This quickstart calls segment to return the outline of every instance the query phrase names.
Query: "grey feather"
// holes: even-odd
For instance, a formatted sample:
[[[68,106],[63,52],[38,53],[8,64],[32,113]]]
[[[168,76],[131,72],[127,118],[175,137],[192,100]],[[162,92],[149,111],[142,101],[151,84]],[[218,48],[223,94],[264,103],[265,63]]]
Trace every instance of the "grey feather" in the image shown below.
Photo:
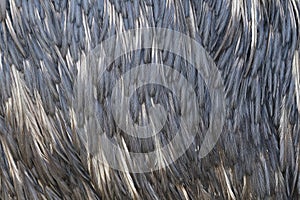
[[[0,177],[0,199],[300,199],[299,141],[300,135],[300,94],[299,49],[300,2],[291,0],[247,0],[243,1],[225,0],[215,1],[179,0],[54,0],[50,1],[32,0],[24,1],[0,0]],[[215,65],[224,85],[226,115],[221,135],[213,150],[202,159],[199,151],[208,128],[213,122],[211,118],[213,105],[221,102],[212,99],[214,94],[204,80],[208,75],[202,74],[182,57],[164,49],[154,49],[144,48],[122,55],[107,66],[103,74],[99,74],[96,61],[94,68],[84,67],[82,61],[99,44],[117,33],[144,27],[162,27],[182,32],[196,41],[204,48],[205,55],[194,55],[194,49],[171,39],[159,42],[180,48],[187,57],[192,52],[192,61],[210,57],[209,67]],[[141,139],[129,135],[118,126],[112,112],[112,91],[116,83],[126,73],[138,66],[151,63],[162,63],[179,72],[168,74],[162,79],[173,87],[186,81],[193,87],[197,99],[198,113],[190,103],[190,91],[181,87],[177,96],[170,90],[157,84],[149,84],[138,88],[130,98],[129,118],[137,124],[144,125],[150,121],[151,108],[160,105],[167,111],[167,120],[163,127],[154,137]],[[182,156],[165,168],[147,173],[132,173],[117,171],[97,160],[101,156],[107,156],[98,145],[93,144],[96,139],[85,133],[93,132],[105,135],[113,143],[124,150],[124,157],[108,155],[129,170],[132,166],[124,160],[130,157],[129,152],[148,152],[167,145],[176,136],[185,110],[190,114],[187,119],[192,121],[196,116],[200,118],[194,140]],[[134,86],[139,78],[156,77],[165,71],[153,71],[149,74],[141,74],[129,80]],[[118,54],[120,50],[114,45],[105,51],[107,58]],[[154,158],[161,163],[171,155],[158,155]],[[150,38],[137,37],[135,42],[141,43]],[[91,152],[89,147],[90,143],[94,145]],[[182,106],[179,96],[185,102]],[[155,40],[151,39],[150,44],[155,44]]]

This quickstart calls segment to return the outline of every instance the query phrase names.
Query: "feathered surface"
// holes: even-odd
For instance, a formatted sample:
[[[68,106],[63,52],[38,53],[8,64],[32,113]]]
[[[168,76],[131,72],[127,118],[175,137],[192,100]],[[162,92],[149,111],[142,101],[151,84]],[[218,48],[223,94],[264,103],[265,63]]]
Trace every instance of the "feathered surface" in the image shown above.
[[[0,199],[269,199],[296,199],[300,197],[300,129],[299,112],[300,108],[299,23],[300,2],[295,0],[217,0],[69,0],[0,0],[0,175]],[[226,114],[225,125],[217,144],[209,155],[200,160],[198,148],[209,125],[210,101],[210,94],[201,77],[193,67],[180,57],[169,52],[160,50],[144,49],[132,52],[119,58],[106,70],[104,80],[95,87],[99,107],[98,116],[102,127],[110,138],[128,151],[139,152],[151,152],[157,143],[166,144],[174,135],[178,122],[177,116],[180,112],[170,92],[159,86],[149,86],[139,89],[131,99],[131,111],[133,120],[140,123],[146,117],[142,107],[148,108],[150,99],[162,105],[169,111],[167,124],[161,131],[157,141],[150,139],[136,139],[125,134],[116,125],[112,115],[110,105],[111,87],[122,74],[139,64],[156,62],[170,65],[181,73],[194,85],[199,98],[201,123],[197,137],[185,154],[167,168],[152,172],[136,174],[117,171],[105,166],[87,151],[85,144],[78,131],[86,125],[80,122],[79,117],[86,118],[85,113],[74,112],[74,101],[79,86],[75,84],[82,71],[80,59],[104,40],[118,32],[141,27],[160,27],[169,28],[187,34],[201,44],[213,59],[221,74],[225,86],[226,100]]]

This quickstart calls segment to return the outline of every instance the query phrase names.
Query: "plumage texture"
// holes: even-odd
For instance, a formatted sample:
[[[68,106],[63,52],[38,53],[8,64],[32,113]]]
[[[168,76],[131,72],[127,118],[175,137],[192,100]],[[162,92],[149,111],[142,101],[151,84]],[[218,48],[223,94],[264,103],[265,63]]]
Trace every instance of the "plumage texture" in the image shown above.
[[[0,176],[0,199],[220,199],[300,199],[300,123],[299,119],[300,101],[299,30],[299,15],[300,3],[295,0],[245,0],[241,1],[229,0],[125,0],[54,0],[50,1],[38,0],[0,0]],[[198,148],[209,125],[210,101],[210,94],[201,77],[195,72],[195,68],[187,63],[181,58],[167,51],[144,49],[132,52],[117,59],[106,71],[102,80],[96,87],[98,102],[98,119],[106,133],[112,140],[129,151],[138,152],[152,151],[158,145],[165,144],[171,139],[178,124],[177,117],[180,112],[176,99],[162,87],[152,85],[139,89],[132,99],[131,106],[132,117],[135,122],[142,122],[146,117],[142,107],[148,108],[150,99],[170,110],[167,126],[159,133],[156,141],[132,138],[121,131],[114,122],[109,103],[113,84],[117,78],[136,65],[154,62],[168,64],[185,76],[195,86],[200,108],[200,129],[194,142],[183,156],[167,168],[154,172],[135,174],[116,171],[98,162],[96,156],[89,154],[78,132],[85,126],[86,113],[74,111],[74,100],[77,94],[76,80],[83,75],[80,70],[81,58],[103,41],[118,32],[141,27],[164,27],[185,33],[201,44],[213,59],[221,74],[225,85],[226,101],[226,114],[225,125],[217,144],[207,157],[200,159],[198,155]],[[94,90],[87,86],[86,90]]]

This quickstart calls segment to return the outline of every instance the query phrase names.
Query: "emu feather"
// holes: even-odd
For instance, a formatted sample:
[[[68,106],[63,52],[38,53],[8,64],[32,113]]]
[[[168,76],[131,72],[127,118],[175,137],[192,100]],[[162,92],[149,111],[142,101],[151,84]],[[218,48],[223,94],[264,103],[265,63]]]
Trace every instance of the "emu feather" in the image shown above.
[[[58,1],[26,0],[22,1],[0,0],[0,195],[0,199],[284,199],[300,199],[300,77],[299,48],[300,2],[293,0],[220,0],[216,1],[204,0],[82,0]],[[150,115],[152,109],[159,105],[167,111],[165,126],[152,138],[138,138],[128,135],[117,124],[112,111],[112,91],[117,80],[126,81],[123,75],[135,67],[150,63],[164,64],[178,72],[162,78],[162,82],[171,82],[173,89],[175,84],[183,84],[185,79],[192,85],[196,95],[198,107],[191,106],[191,92],[185,88],[180,88],[179,93],[185,103],[181,108],[180,98],[159,84],[151,84],[138,88],[130,99],[128,121],[133,121],[140,126],[155,121]],[[181,41],[173,41],[172,35],[165,35],[169,40],[159,41],[184,51],[182,55],[201,63],[209,57],[212,61],[205,64],[204,74],[200,74],[197,68],[180,56],[167,50],[154,48],[158,45],[154,38],[140,37],[137,30],[133,44],[139,46],[147,41],[153,48],[141,48],[120,56],[111,63],[105,63],[106,59],[119,54],[122,50],[113,45],[105,52],[106,57],[95,60],[93,68],[82,60],[88,60],[90,51],[100,47],[102,42],[118,33],[130,30],[149,27],[168,28],[185,34],[201,45],[206,52],[200,55]],[[199,123],[194,140],[184,154],[171,164],[159,170],[143,173],[121,172],[104,164],[110,160],[121,163],[127,171],[135,167],[129,164],[130,152],[141,153],[149,152],[167,145],[175,136],[181,124],[181,118],[185,111],[189,111],[188,121],[195,119],[196,109]],[[213,93],[205,82],[213,64],[221,75],[218,79],[210,79],[217,89],[224,82],[226,111],[221,135],[213,150],[202,159],[200,149],[205,135],[211,124],[212,107],[221,103],[219,99],[212,100]],[[94,140],[101,138],[102,133],[110,142],[124,150],[121,156],[104,153],[104,146],[89,148],[90,144],[95,145]],[[172,148],[167,156],[157,152],[155,159],[157,165],[165,163],[174,153]],[[165,70],[154,70],[149,74],[138,74],[141,79],[147,76],[158,77]],[[103,62],[108,65],[102,75],[98,65]],[[125,49],[129,38],[118,38]],[[99,133],[99,137],[89,139],[89,132]],[[137,77],[127,80],[136,87]]]

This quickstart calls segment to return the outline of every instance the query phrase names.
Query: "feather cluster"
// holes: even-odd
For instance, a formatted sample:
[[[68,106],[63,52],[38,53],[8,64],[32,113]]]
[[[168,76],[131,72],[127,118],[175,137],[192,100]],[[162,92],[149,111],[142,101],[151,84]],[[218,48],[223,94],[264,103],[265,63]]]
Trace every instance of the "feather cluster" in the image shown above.
[[[300,71],[299,54],[300,2],[295,0],[137,0],[0,0],[0,199],[296,199],[300,198]],[[158,85],[149,85],[139,88],[131,98],[130,107],[131,118],[135,123],[146,124],[148,110],[155,104],[161,104],[168,113],[165,127],[153,138],[139,139],[126,134],[117,126],[111,111],[111,95],[114,84],[127,71],[139,65],[149,63],[160,63],[170,66],[182,74],[194,87],[198,98],[200,122],[196,138],[185,154],[166,168],[146,173],[133,173],[117,171],[98,161],[97,154],[90,153],[80,133],[84,131],[97,131],[97,126],[86,130],[90,118],[87,110],[73,108],[76,103],[95,104],[98,122],[111,141],[129,152],[148,152],[168,144],[180,126],[178,100],[171,92]],[[221,136],[213,150],[204,158],[199,158],[199,147],[210,124],[210,92],[196,68],[179,56],[165,50],[144,49],[136,50],[118,58],[109,66],[101,79],[93,74],[99,82],[89,84],[89,74],[82,67],[81,59],[103,41],[117,33],[144,27],[163,27],[184,33],[201,44],[220,71],[225,86],[226,116]],[[78,90],[86,94],[95,92],[96,98],[88,98],[84,95],[78,96]],[[79,79],[86,80],[86,85],[77,84]],[[158,156],[161,163],[165,158]]]

